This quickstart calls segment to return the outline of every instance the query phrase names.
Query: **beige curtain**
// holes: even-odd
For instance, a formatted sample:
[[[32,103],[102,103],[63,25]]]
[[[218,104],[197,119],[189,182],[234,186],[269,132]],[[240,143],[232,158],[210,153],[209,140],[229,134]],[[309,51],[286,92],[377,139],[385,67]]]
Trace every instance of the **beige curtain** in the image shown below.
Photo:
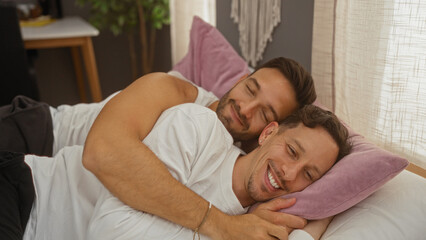
[[[426,1],[418,0],[359,0],[355,1],[347,0],[316,0],[314,14],[313,46],[312,59],[312,72],[318,92],[318,100],[331,109],[354,129],[376,144],[382,147],[405,157],[418,166],[426,169]]]
[[[216,26],[216,0],[170,0],[169,4],[170,8],[170,16],[171,20],[170,27],[171,35],[172,65],[174,65],[178,62],[184,57],[187,52],[189,43],[190,30],[192,22],[193,16],[196,15],[200,17],[200,18],[214,26]]]

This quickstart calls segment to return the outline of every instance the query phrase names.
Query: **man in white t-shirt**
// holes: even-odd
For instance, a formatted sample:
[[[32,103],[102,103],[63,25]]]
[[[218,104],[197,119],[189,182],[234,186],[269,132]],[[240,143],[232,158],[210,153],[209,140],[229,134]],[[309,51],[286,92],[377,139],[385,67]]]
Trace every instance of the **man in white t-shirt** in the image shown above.
[[[205,205],[203,200],[182,185],[173,187],[175,194],[182,202],[172,202],[158,194],[155,189],[144,188],[153,178],[149,174],[161,172],[164,177],[155,183],[164,186],[169,186],[175,184],[161,163],[147,147],[140,144],[140,140],[146,136],[162,111],[177,104],[196,101],[202,92],[192,85],[166,74],[157,73],[142,77],[113,98],[98,104],[81,104],[73,106],[65,106],[52,110],[53,130],[46,130],[51,133],[55,152],[64,146],[84,143],[89,129],[91,129],[84,153],[84,165],[98,177],[104,185],[123,201],[137,209],[149,212],[190,228],[194,227]],[[316,96],[312,78],[296,61],[284,58],[277,58],[268,62],[237,84],[218,102],[213,103],[209,107],[216,110],[220,119],[236,141],[242,141],[245,151],[252,149],[245,144],[249,140],[255,138],[269,122],[282,120],[299,107],[313,102]],[[217,222],[211,224],[221,229],[224,236],[230,234],[229,238],[236,238],[246,228],[246,224],[256,224],[252,217],[230,218],[213,209],[211,214],[216,216]],[[303,219],[281,213],[279,222],[274,211],[266,212],[260,218],[285,226],[300,228],[305,224]],[[33,136],[30,129],[29,134],[35,141],[24,141],[24,144],[31,142],[47,144],[37,135]],[[143,168],[137,164],[143,161],[147,164]],[[279,205],[282,208],[289,207],[288,203]],[[133,151],[126,151],[130,146],[134,146]],[[134,174],[137,169],[145,174]],[[127,168],[133,164],[136,168]],[[25,126],[32,125],[25,121]],[[164,210],[164,206],[171,209]],[[139,153],[134,155],[134,150]]]
[[[99,103],[68,105],[61,105],[56,108],[50,107],[50,112],[52,117],[53,135],[53,142],[52,157],[62,148],[66,146],[80,145],[84,145],[85,140],[90,129],[99,113],[108,101],[118,94],[118,92],[112,94],[106,99]],[[218,101],[218,98],[211,92],[209,92],[187,80],[180,73],[173,71],[167,73],[177,81],[185,80],[197,89],[197,95],[193,103],[203,106],[208,107]]]
[[[289,117],[280,126],[274,121],[266,127],[259,138],[259,147],[245,156],[234,144],[231,136],[213,111],[193,104],[185,104],[169,109],[163,113],[150,133],[143,141],[163,162],[175,179],[184,184],[223,212],[232,215],[243,214],[248,206],[260,201],[265,201],[278,196],[301,190],[322,176],[339,159],[349,150],[347,143],[347,131],[333,114],[312,106],[307,106]],[[193,235],[193,231],[153,215],[135,210],[115,198],[91,173],[84,169],[81,162],[82,146],[75,146],[61,150],[55,158],[45,158],[27,154],[25,161],[32,169],[36,196],[23,239],[188,239]],[[286,239],[286,232],[281,233],[277,231],[269,234],[280,239]],[[165,195],[169,194],[169,189],[162,189]],[[205,217],[206,221],[210,220],[208,212]]]

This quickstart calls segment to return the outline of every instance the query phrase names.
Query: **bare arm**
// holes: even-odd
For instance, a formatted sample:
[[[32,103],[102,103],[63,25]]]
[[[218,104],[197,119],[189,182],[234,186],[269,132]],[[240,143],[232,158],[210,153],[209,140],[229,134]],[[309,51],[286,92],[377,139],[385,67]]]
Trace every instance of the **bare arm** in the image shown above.
[[[191,228],[195,228],[196,220],[201,221],[202,215],[198,210],[204,209],[205,201],[198,197],[194,193],[177,182],[169,173],[162,163],[141,141],[151,130],[162,111],[177,104],[195,101],[197,91],[194,86],[163,73],[153,73],[145,76],[137,80],[115,97],[109,101],[99,115],[91,129],[87,138],[83,155],[83,163],[86,168],[97,176],[100,181],[118,198],[131,207],[157,215]],[[169,207],[173,202],[178,203],[173,207]],[[170,197],[175,195],[176,199],[171,200]],[[192,203],[187,206],[185,202]]]
[[[161,161],[141,141],[148,134],[163,111],[175,105],[188,102],[194,102],[198,91],[191,84],[162,73],[155,73],[140,78],[108,102],[97,118],[87,138],[83,155],[83,164],[90,171],[116,196],[122,201],[133,208],[156,215],[188,228],[195,229],[203,218],[208,205],[205,200],[173,178]],[[217,209],[213,208],[206,222],[200,230],[203,233],[210,236],[214,239],[256,239],[256,234],[249,234],[255,231],[262,240],[264,236],[277,236],[281,239],[286,239],[286,232],[284,228],[272,224],[252,214],[241,216],[228,216]]]
[[[305,226],[304,230],[310,234],[315,240],[319,240],[323,234],[326,230],[330,222],[332,221],[333,217],[334,216],[319,220],[315,220],[311,221]]]

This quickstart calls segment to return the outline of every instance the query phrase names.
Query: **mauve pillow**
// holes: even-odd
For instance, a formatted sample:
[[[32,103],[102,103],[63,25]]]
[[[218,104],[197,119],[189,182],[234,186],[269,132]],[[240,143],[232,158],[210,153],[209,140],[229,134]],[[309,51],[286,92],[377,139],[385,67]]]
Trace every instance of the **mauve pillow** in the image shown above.
[[[219,98],[223,96],[242,76],[249,73],[248,65],[238,54],[218,30],[198,17],[194,16],[190,33],[190,40],[188,52],[182,60],[173,67],[173,70],[180,72],[186,78],[192,81],[203,88],[212,92]]]
[[[335,215],[344,211],[355,205],[373,193],[407,167],[408,163],[406,159],[382,149],[375,145],[365,140],[363,136],[354,132],[351,128],[346,125],[349,132],[349,138],[353,145],[351,153],[343,158],[330,169],[324,176],[302,191],[282,196],[286,198],[296,197],[297,201],[292,207],[280,210],[283,212],[300,216],[304,218],[312,220],[319,219]],[[250,210],[257,206],[255,205]]]

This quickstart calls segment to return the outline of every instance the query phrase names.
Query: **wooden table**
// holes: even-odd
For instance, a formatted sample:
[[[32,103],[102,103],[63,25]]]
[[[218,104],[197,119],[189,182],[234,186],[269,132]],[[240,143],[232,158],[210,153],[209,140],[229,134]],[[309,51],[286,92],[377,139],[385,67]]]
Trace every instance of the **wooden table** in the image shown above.
[[[65,47],[70,47],[77,80],[77,84],[79,91],[80,97],[83,102],[87,102],[87,98],[84,85],[83,75],[83,71],[80,58],[80,49],[83,58],[92,99],[92,101],[97,102],[102,101],[102,96],[92,41],[91,37],[99,35],[99,31],[81,18],[79,17],[69,17],[60,19],[50,24],[40,27],[21,27],[22,36],[24,41],[25,49],[32,49],[54,48]]]

